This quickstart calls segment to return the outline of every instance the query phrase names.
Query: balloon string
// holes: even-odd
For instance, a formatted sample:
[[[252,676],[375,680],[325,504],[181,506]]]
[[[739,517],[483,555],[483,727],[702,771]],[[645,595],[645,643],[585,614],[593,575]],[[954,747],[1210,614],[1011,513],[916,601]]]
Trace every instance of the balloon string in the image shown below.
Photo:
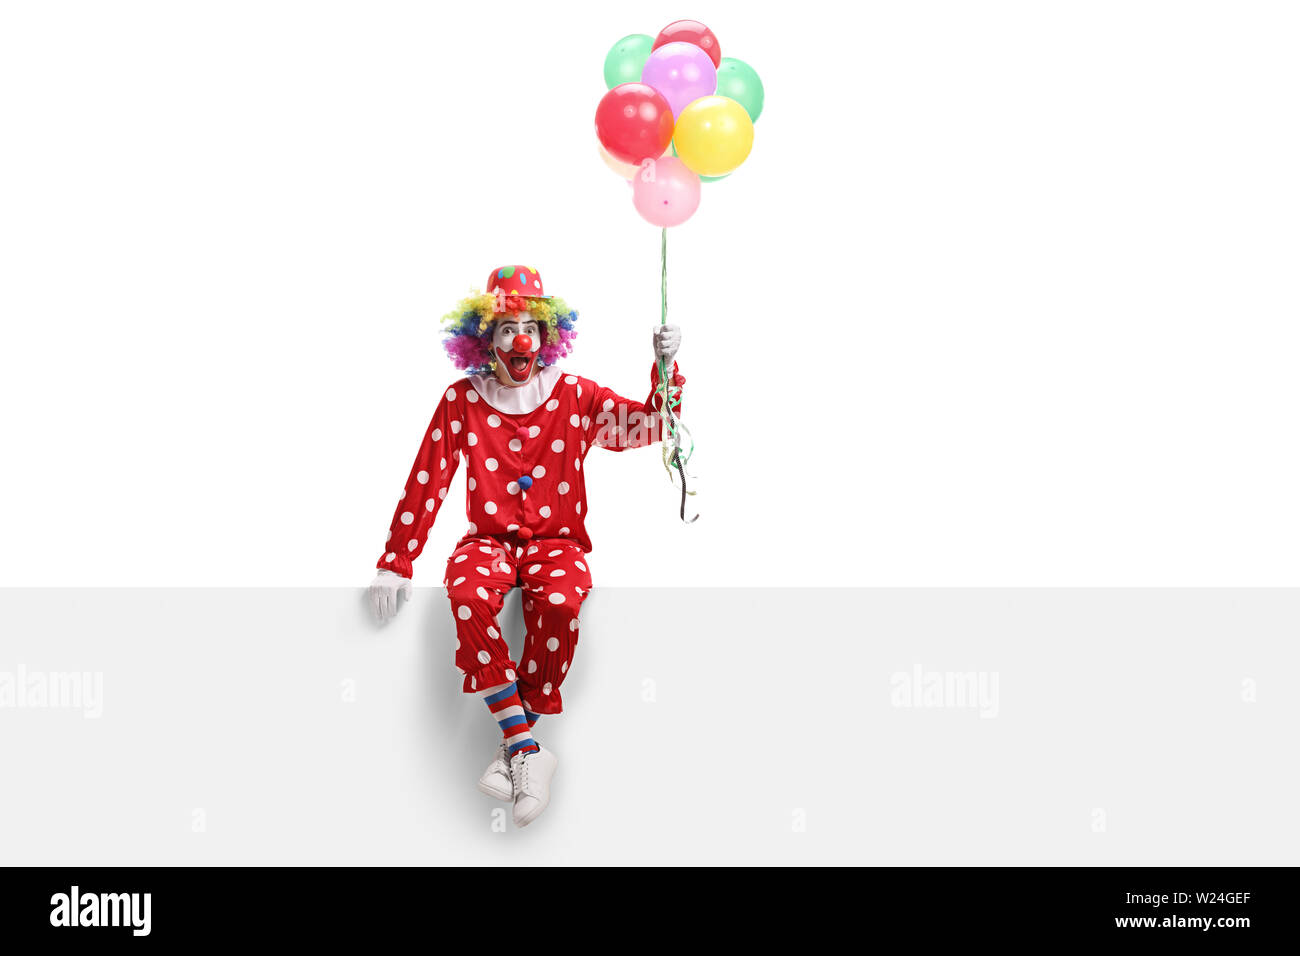
[[[668,440],[665,444],[664,465],[671,479],[670,462],[677,470],[681,485],[681,498],[679,512],[680,519],[688,524],[698,519],[698,513],[689,519],[685,516],[687,494],[694,494],[688,491],[684,466],[694,452],[694,444],[689,431],[676,417],[675,409],[680,406],[679,394],[675,396],[670,385],[670,376],[665,359],[661,355],[657,361],[663,398],[662,417],[666,428]],[[666,243],[667,227],[661,229],[661,326],[667,325],[667,276]],[[684,459],[681,453],[683,435],[691,442]],[[671,459],[667,452],[670,447],[672,452]]]

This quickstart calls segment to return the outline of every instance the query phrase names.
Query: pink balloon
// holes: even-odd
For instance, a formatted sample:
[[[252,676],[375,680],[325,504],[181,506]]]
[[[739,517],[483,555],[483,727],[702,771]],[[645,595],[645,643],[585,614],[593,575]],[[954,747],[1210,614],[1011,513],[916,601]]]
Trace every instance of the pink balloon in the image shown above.
[[[643,68],[642,83],[653,88],[667,100],[675,119],[687,105],[696,99],[714,94],[717,86],[716,68],[708,53],[694,44],[683,42],[671,42],[652,51]]]
[[[699,205],[701,188],[700,178],[677,157],[667,156],[644,164],[631,181],[634,205],[641,216],[653,225],[660,227],[669,227],[682,224],[692,216]]]

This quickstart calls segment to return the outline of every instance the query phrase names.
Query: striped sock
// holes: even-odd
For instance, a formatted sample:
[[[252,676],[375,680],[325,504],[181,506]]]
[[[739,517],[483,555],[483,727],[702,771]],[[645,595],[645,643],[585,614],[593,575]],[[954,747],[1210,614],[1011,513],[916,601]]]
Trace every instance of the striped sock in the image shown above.
[[[531,725],[527,718],[518,695],[516,684],[512,682],[487,689],[480,694],[501,729],[505,743],[508,759],[520,752],[536,752],[540,749],[531,736]]]
[[[530,731],[534,726],[539,719],[540,715],[532,712],[526,708],[524,710],[524,715],[527,721]]]

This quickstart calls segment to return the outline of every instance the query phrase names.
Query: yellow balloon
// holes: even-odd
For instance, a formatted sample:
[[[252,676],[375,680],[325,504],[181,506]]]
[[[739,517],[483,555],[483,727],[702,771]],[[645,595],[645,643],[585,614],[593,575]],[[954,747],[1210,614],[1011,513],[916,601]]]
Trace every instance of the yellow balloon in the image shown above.
[[[720,176],[730,173],[742,164],[751,151],[754,133],[753,124],[747,112],[741,104],[727,97],[714,95],[696,99],[685,108],[677,119],[674,131],[673,145],[684,164],[695,173],[704,176]]]

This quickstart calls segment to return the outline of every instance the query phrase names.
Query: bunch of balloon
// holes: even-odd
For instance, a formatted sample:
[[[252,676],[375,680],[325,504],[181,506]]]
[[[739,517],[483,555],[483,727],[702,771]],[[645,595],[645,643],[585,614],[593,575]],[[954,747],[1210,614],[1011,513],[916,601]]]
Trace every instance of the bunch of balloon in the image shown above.
[[[742,60],[722,57],[718,39],[708,27],[696,21],[681,19],[662,29],[656,37],[640,34],[627,35],[612,46],[604,61],[604,76],[607,89],[596,110],[595,123],[602,158],[609,168],[630,183],[634,208],[646,221],[661,228],[661,323],[667,323],[667,229],[687,222],[699,207],[702,183],[715,183],[727,177],[747,159],[753,147],[754,125],[762,111],[765,91],[756,71]],[[689,432],[676,416],[677,400],[668,380],[668,372],[661,360],[659,379],[663,397],[664,463],[671,477],[674,467],[681,479],[681,518],[686,522],[686,464],[694,448]]]

